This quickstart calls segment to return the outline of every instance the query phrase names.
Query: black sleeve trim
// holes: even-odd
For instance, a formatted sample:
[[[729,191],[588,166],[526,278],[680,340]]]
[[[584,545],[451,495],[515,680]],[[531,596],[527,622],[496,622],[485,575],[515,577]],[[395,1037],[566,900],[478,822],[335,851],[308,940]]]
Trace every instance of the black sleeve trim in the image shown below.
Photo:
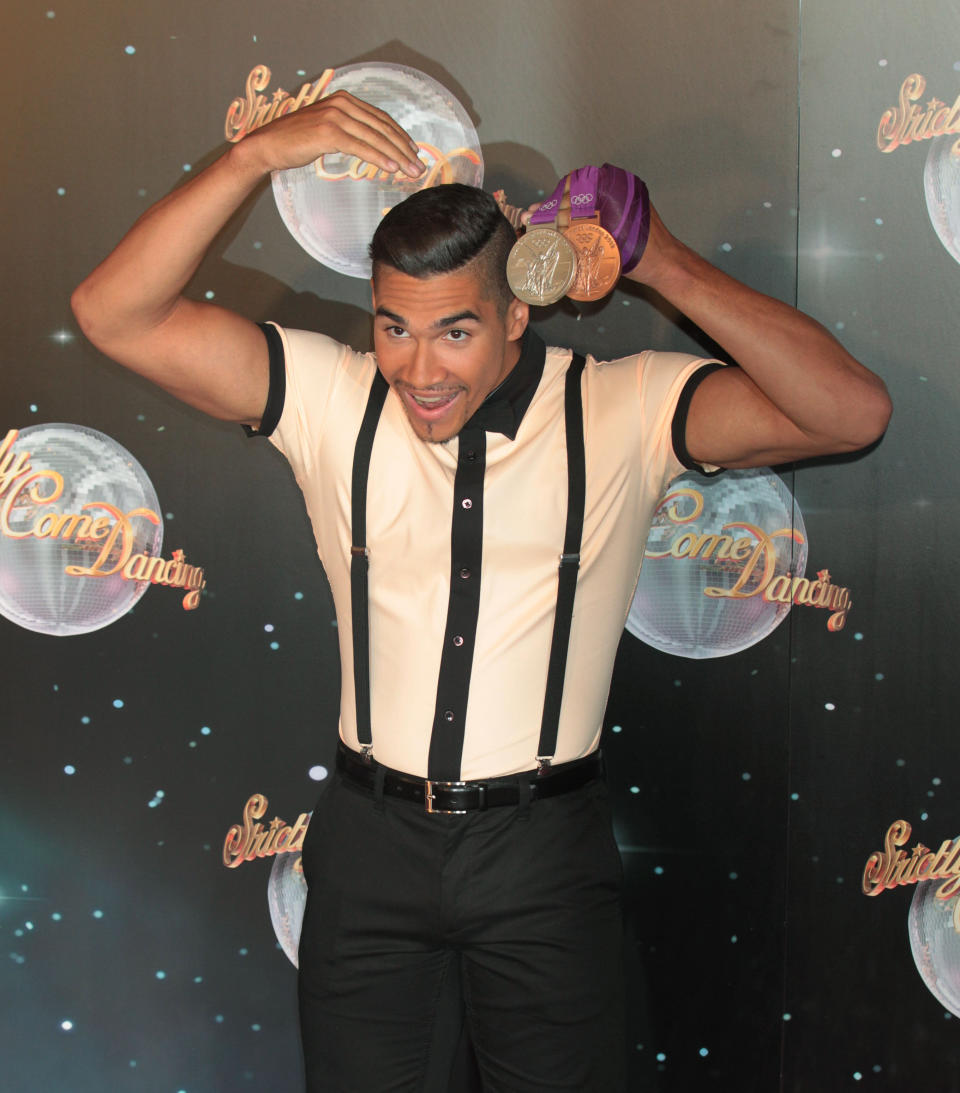
[[[269,437],[277,427],[283,410],[285,399],[285,364],[283,344],[278,330],[272,325],[260,323],[259,327],[263,332],[267,342],[269,357],[269,383],[268,396],[259,427],[254,429],[246,425],[242,425],[248,437]]]
[[[678,399],[672,422],[672,445],[678,460],[685,468],[707,474],[716,474],[720,471],[708,472],[690,456],[686,443],[686,430],[689,408],[694,394],[701,383],[707,376],[726,366],[719,363],[712,363],[700,368],[689,377]]]

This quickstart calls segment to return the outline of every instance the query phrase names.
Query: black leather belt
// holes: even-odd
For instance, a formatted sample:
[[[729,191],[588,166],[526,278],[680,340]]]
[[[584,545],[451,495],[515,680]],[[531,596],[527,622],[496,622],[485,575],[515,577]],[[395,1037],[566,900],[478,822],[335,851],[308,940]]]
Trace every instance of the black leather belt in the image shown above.
[[[520,802],[522,784],[527,782],[530,800],[544,799],[572,791],[603,775],[603,763],[599,750],[584,758],[548,767],[541,773],[531,771],[496,779],[469,781],[434,781],[383,768],[383,794],[422,805],[427,813],[458,814],[494,807],[516,805]],[[373,793],[380,765],[347,748],[342,742],[338,746],[336,767],[346,782]]]

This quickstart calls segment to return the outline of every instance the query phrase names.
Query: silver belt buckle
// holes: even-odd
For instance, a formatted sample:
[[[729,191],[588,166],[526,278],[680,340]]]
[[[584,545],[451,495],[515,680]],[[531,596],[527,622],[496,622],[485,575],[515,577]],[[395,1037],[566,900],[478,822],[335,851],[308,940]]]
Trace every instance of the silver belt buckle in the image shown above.
[[[468,784],[462,781],[439,781],[426,779],[424,784],[425,790],[425,811],[429,814],[456,815],[464,815],[469,810],[455,810],[438,808],[434,807],[435,796],[433,792],[434,787],[461,787]]]

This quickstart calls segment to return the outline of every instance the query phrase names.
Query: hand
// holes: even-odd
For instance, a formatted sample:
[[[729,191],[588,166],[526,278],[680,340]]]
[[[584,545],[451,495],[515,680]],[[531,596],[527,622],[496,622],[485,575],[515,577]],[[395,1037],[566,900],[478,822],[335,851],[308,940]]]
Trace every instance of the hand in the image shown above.
[[[343,91],[337,91],[310,106],[283,116],[254,131],[233,147],[232,152],[240,161],[265,174],[270,171],[305,166],[325,154],[336,153],[352,156],[392,173],[399,170],[416,179],[426,169],[419,159],[419,148],[404,130],[385,112]]]

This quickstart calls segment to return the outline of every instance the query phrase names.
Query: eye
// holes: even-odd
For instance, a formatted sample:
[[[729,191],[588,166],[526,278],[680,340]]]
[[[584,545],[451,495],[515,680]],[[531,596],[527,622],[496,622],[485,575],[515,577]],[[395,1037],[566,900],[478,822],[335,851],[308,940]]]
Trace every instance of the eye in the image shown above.
[[[393,324],[383,328],[385,333],[392,337],[401,338],[407,336],[407,331],[401,326]]]
[[[467,340],[470,336],[468,331],[459,328],[455,328],[447,332],[446,337],[453,342],[461,342]]]

